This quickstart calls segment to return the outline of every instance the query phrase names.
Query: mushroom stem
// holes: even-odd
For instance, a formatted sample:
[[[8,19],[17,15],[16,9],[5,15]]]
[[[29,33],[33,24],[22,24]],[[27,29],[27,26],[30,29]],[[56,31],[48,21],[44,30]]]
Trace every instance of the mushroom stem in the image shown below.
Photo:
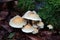
[[[29,24],[32,25],[32,21],[30,20],[26,20],[29,22],[27,24],[31,23]]]
[[[32,19],[32,24],[34,24],[35,23]]]
[[[32,19],[32,25],[35,24],[36,25],[38,21],[33,21]]]

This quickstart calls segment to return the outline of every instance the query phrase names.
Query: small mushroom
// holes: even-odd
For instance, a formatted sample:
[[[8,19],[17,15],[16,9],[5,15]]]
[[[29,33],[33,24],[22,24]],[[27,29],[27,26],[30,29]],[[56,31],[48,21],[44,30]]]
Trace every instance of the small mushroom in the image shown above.
[[[38,28],[38,26],[34,24],[33,25],[34,28]]]
[[[25,20],[21,17],[18,15],[16,16],[11,19],[10,20],[9,24],[11,27],[18,28],[22,28],[25,24],[26,26],[27,21],[26,23],[26,20]]]
[[[44,28],[44,23],[42,22],[40,22],[36,24],[40,27],[38,28]]]
[[[42,21],[38,14],[34,11],[28,11],[21,17],[23,18],[36,21]]]
[[[33,32],[34,28],[29,24],[28,24],[22,28],[22,31],[26,33],[30,33]]]
[[[53,29],[53,26],[51,25],[47,25],[47,26],[49,29]]]
[[[33,34],[37,34],[39,30],[36,28],[33,29],[35,30],[31,33]]]

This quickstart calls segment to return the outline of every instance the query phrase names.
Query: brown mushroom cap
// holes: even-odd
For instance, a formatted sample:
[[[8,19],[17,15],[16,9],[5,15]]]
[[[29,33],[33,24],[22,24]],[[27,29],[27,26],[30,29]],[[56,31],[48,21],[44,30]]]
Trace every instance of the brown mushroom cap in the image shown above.
[[[22,28],[22,31],[26,33],[30,33],[35,29],[29,24],[28,24]]]
[[[38,14],[32,11],[28,11],[21,17],[23,18],[36,21],[42,21]]]
[[[22,28],[25,24],[26,26],[27,21],[26,23],[26,20],[25,20],[18,15],[14,17],[10,20],[9,24],[11,27],[18,28]]]

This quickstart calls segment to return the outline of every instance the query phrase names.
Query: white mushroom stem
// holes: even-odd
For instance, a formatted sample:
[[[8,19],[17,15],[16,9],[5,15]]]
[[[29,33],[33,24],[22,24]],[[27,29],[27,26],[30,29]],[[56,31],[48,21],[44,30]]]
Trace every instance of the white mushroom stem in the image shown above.
[[[35,23],[32,19],[32,24],[34,24]]]
[[[32,20],[26,20],[28,21],[27,25],[28,24],[30,23],[32,26]]]

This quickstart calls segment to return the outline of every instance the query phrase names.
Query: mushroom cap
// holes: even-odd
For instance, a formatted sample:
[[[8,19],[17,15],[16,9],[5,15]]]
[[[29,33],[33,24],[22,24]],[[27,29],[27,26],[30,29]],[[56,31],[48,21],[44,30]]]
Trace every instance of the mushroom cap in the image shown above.
[[[31,33],[34,34],[38,33],[39,30],[36,28],[33,29],[35,30]]]
[[[47,26],[49,29],[53,29],[53,26],[51,25],[47,25]]]
[[[26,33],[30,33],[35,29],[29,24],[28,24],[22,28],[22,31]]]
[[[38,28],[44,28],[44,23],[42,22],[40,22],[36,24],[40,27]]]
[[[34,11],[28,11],[21,17],[23,18],[36,21],[42,21],[38,14]]]
[[[26,26],[27,21],[26,23],[26,20],[25,20],[21,17],[18,15],[16,16],[11,19],[10,20],[9,24],[11,27],[18,28],[22,28],[25,24]]]

